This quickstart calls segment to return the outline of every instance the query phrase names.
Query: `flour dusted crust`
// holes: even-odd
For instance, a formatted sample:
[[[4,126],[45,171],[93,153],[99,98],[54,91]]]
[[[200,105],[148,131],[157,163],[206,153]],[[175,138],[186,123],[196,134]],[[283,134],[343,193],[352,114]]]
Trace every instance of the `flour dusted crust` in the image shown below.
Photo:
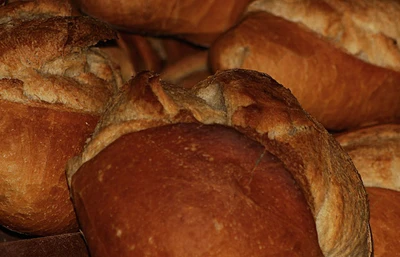
[[[2,29],[0,33],[0,61],[2,65],[0,69],[0,99],[27,104],[50,104],[54,107],[60,106],[82,112],[100,113],[108,99],[117,89],[121,83],[120,75],[114,64],[100,50],[90,47],[101,41],[115,38],[115,32],[105,24],[88,17],[79,16],[75,17],[67,17],[57,16],[46,18],[39,17],[27,21],[19,19],[14,19],[9,22],[2,24]]]
[[[304,111],[290,92],[265,74],[254,71],[236,69],[219,72],[215,75],[201,82],[189,90],[170,85],[160,80],[158,75],[147,72],[139,73],[114,100],[98,125],[96,132],[82,154],[69,161],[68,175],[70,187],[72,178],[82,164],[88,161],[108,145],[124,134],[169,124],[191,122],[195,121],[205,124],[220,124],[232,127],[254,140],[261,143],[265,148],[284,163],[302,189],[315,219],[320,246],[325,256],[371,256],[371,240],[368,219],[368,210],[365,191],[360,178],[349,157],[338,144],[318,122]]]
[[[400,27],[398,24],[398,18],[400,15],[400,2],[395,0],[387,0],[383,1],[375,0],[368,1],[362,0],[325,0],[321,1],[317,0],[286,0],[282,1],[278,0],[258,0],[249,5],[248,11],[263,10],[300,24],[317,33],[345,51],[369,63],[379,66],[395,70],[400,72]]]

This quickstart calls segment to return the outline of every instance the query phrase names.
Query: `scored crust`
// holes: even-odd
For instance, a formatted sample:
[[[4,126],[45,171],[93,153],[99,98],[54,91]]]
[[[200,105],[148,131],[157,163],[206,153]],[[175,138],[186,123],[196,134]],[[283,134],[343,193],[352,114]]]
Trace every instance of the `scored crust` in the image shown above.
[[[126,85],[107,110],[99,124],[94,135],[81,155],[71,159],[68,166],[67,175],[70,187],[72,178],[82,164],[91,159],[104,148],[122,135],[129,133],[163,125],[196,121],[206,124],[220,124],[230,126],[263,145],[265,149],[282,161],[285,167],[293,176],[302,189],[315,219],[320,246],[325,256],[371,256],[371,240],[368,220],[369,216],[365,190],[358,174],[349,157],[327,131],[312,117],[305,112],[290,92],[267,75],[255,71],[235,69],[220,72],[187,90],[163,82],[158,75],[148,72],[139,73],[130,83]]]
[[[68,5],[62,2],[52,3],[45,1],[14,2],[0,7],[0,12],[4,14],[0,20],[0,111],[2,115],[0,125],[2,131],[0,149],[0,224],[16,232],[38,235],[51,235],[79,230],[70,198],[64,170],[67,160],[81,151],[86,140],[91,134],[108,100],[121,85],[120,72],[108,58],[98,49],[92,46],[101,41],[115,38],[115,32],[107,25],[92,18],[65,16],[70,14]]]
[[[100,113],[108,99],[117,89],[121,83],[120,73],[112,62],[99,50],[93,47],[97,42],[115,38],[116,34],[109,26],[92,18],[80,16],[76,17],[65,17],[57,16],[43,19],[39,16],[35,19],[27,21],[15,19],[2,25],[2,29],[0,33],[0,60],[2,64],[0,68],[0,99],[27,104],[47,104],[47,107],[61,107],[81,112]]]

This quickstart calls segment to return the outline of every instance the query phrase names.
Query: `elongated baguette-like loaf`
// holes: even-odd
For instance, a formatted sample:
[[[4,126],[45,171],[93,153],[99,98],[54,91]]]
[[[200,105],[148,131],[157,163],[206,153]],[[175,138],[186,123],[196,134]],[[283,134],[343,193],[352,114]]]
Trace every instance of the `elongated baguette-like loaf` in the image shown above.
[[[258,70],[269,74],[280,83],[289,88],[305,109],[316,118],[327,128],[331,130],[340,130],[353,127],[363,126],[385,122],[389,122],[400,119],[400,73],[390,69],[380,67],[363,61],[345,52],[328,41],[303,26],[268,13],[260,11],[261,12],[250,13],[242,22],[219,38],[210,48],[210,62],[213,71],[234,68],[242,68]]]
[[[198,1],[189,0],[181,1],[163,1],[159,0],[145,1],[116,1],[104,0],[100,1],[86,0],[77,0],[77,4],[84,13],[103,20],[113,25],[119,29],[156,35],[172,35],[184,38],[194,43],[206,46],[210,44],[219,34],[225,31],[235,24],[240,17],[251,0],[221,1],[216,0]]]

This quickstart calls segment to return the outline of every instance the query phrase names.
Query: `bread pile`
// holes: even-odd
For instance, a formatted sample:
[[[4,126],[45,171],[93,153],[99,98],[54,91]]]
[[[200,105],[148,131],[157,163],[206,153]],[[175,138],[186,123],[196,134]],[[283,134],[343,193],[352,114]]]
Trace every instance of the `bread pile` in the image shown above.
[[[72,1],[30,0],[26,1],[9,1],[0,6],[0,102],[2,134],[0,148],[0,222],[6,243],[0,243],[0,255],[18,256],[30,253],[43,256],[395,256],[399,253],[396,226],[400,220],[400,210],[396,206],[385,212],[388,198],[395,203],[398,196],[398,143],[400,112],[400,28],[395,21],[400,15],[400,4],[394,0],[381,2],[357,0],[241,1],[123,1]],[[55,245],[64,246],[57,252],[51,252]],[[43,245],[40,251],[34,247],[38,244]]]

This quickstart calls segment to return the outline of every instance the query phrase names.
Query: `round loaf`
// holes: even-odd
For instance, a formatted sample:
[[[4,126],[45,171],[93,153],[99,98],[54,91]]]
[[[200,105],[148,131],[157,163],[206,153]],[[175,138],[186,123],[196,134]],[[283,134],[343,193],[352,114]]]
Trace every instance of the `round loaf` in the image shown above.
[[[135,133],[171,124],[189,123],[216,124],[227,126],[256,142],[280,161],[296,182],[302,192],[314,219],[320,247],[324,256],[371,256],[371,240],[368,220],[369,216],[365,190],[359,175],[349,157],[320,123],[304,111],[290,92],[265,74],[255,71],[235,69],[220,72],[189,89],[180,88],[163,82],[158,75],[148,72],[140,73],[124,87],[102,117],[91,140],[86,146],[82,154],[73,158],[69,162],[67,174],[78,216],[86,222],[81,227],[96,227],[94,220],[105,218],[111,211],[116,223],[122,217],[127,218],[120,206],[107,210],[108,206],[103,206],[96,210],[90,202],[96,197],[95,189],[98,181],[107,178],[111,180],[124,180],[112,176],[114,168],[122,173],[127,162],[110,162],[109,166],[97,155],[114,159],[115,155],[102,155],[103,151],[119,151],[111,144],[121,145],[128,144],[124,140],[118,141],[123,135],[134,137]],[[113,238],[118,241],[118,236],[122,236],[126,228],[120,231],[112,226],[97,235],[93,230],[83,230],[86,237],[93,242],[99,239],[93,248],[99,249],[105,243],[98,238]],[[102,194],[128,204],[123,195],[131,190],[128,184],[120,188],[114,186]],[[124,190],[124,194],[117,193],[113,190]],[[154,238],[148,238],[148,248]],[[134,247],[134,244],[125,244],[125,247]],[[133,226],[126,231],[136,230]],[[156,134],[164,134],[168,132],[164,131]],[[181,165],[188,165],[182,160]],[[141,176],[147,176],[144,171]]]
[[[93,256],[157,256],[161,255],[180,256],[322,256],[318,243],[314,219],[301,191],[280,161],[263,149],[262,145],[249,139],[234,129],[219,125],[185,124],[180,123],[148,129],[122,136],[81,167],[72,180],[73,196],[80,223]],[[107,247],[103,246],[107,240]],[[100,211],[103,215],[97,215]]]
[[[0,128],[3,132],[0,136],[0,224],[16,232],[38,235],[49,235],[79,230],[70,197],[64,171],[67,160],[81,151],[86,140],[91,134],[108,100],[115,92],[121,83],[120,73],[103,53],[92,46],[99,41],[115,38],[115,32],[105,24],[88,17],[54,16],[44,14],[30,17],[14,18],[1,24],[0,37],[0,107],[1,118]]]

